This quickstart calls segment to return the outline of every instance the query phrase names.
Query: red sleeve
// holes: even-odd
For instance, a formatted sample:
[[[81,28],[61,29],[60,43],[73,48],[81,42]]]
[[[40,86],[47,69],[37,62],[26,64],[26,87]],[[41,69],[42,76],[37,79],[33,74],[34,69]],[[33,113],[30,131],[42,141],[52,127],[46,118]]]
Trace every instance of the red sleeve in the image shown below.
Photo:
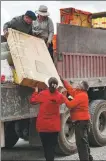
[[[78,106],[81,102],[81,99],[80,101],[79,96],[75,96],[75,98],[74,99],[70,101],[65,97],[65,103],[68,108],[74,108]]]
[[[30,102],[31,104],[44,102],[44,97],[41,91],[40,93],[34,92],[30,98]]]
[[[64,80],[64,85],[70,95],[74,97],[76,92],[76,89],[71,86],[68,82]]]
[[[63,95],[61,93],[59,102],[60,106],[61,104],[65,103],[65,99]]]

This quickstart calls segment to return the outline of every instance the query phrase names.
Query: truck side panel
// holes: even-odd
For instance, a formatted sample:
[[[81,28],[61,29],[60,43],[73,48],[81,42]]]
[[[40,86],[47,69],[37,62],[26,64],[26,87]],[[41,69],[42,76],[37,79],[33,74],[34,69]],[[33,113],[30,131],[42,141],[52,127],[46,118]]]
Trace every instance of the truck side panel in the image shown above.
[[[62,53],[62,61],[61,61],[57,64],[57,68],[59,72],[60,73],[61,73],[63,77],[68,78],[89,78],[102,77],[106,77],[106,55],[100,54],[96,55],[91,54],[87,54],[71,53]]]
[[[35,106],[35,108],[29,108],[32,107],[29,102],[29,96],[31,95],[32,91],[33,90],[27,87],[14,86],[6,85],[5,83],[4,87],[2,84],[1,89],[1,120],[3,121],[7,121],[18,120],[22,119],[35,117],[37,114],[38,106]]]
[[[77,26],[74,26],[66,24],[58,24],[57,29],[57,52],[60,53],[65,52],[76,53],[93,54],[106,54],[106,30],[96,29],[89,28]]]
[[[91,86],[106,86],[106,55],[102,54],[89,54],[71,53],[62,53],[62,57],[61,61],[58,61],[57,65],[57,69],[60,75],[64,77],[66,79],[75,81],[81,79],[86,79],[90,81]],[[101,82],[100,80],[101,78]]]

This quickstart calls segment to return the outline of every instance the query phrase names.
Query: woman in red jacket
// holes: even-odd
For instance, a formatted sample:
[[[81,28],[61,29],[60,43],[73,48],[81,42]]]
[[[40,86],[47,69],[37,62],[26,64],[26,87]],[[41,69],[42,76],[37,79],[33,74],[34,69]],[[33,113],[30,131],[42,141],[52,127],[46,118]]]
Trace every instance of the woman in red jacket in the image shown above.
[[[88,139],[89,123],[90,118],[89,109],[89,103],[87,91],[89,87],[87,82],[85,81],[80,82],[76,88],[74,88],[66,81],[61,79],[64,85],[68,92],[73,98],[74,99],[70,101],[66,98],[65,97],[65,102],[68,108],[70,109],[71,119],[73,122],[75,126],[75,131],[76,143],[80,160],[83,161],[93,161],[93,158],[90,153],[89,143]]]
[[[54,159],[54,157],[55,149],[58,137],[58,134],[61,129],[60,118],[59,108],[62,103],[64,103],[64,96],[60,93],[59,93],[57,89],[58,85],[58,82],[56,78],[52,77],[48,80],[47,85],[48,83],[48,89],[45,90],[39,93],[39,94],[35,91],[32,95],[30,99],[30,102],[31,104],[40,103],[40,107],[37,119],[36,126],[37,130],[39,133],[41,139],[42,145],[43,143],[44,152],[46,160],[47,161],[53,161]]]

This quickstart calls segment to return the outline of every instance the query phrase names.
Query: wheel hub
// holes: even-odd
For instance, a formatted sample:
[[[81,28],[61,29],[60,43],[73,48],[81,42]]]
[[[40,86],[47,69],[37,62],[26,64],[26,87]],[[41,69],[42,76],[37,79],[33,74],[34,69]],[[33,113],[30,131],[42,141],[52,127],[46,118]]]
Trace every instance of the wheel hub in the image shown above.
[[[102,135],[106,135],[106,111],[104,111],[100,114],[99,118],[99,122],[98,125],[99,131],[100,131]]]
[[[66,139],[68,143],[75,143],[75,139],[74,126],[73,127],[71,120],[70,122],[70,118],[69,117],[66,121],[65,128],[64,127],[64,132]]]

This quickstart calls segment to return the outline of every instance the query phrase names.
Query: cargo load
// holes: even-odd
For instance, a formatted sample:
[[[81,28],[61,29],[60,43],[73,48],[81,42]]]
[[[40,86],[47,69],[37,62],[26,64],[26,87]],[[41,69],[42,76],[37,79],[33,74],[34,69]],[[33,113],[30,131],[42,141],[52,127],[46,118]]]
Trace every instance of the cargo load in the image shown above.
[[[99,12],[101,13],[96,13],[92,14],[92,26],[93,28],[97,28],[106,29],[106,12]]]
[[[54,35],[53,38],[53,50],[55,51],[57,47],[56,46],[56,41],[57,35]]]
[[[18,81],[20,85],[32,87],[35,87],[37,83],[41,84],[42,88],[45,85],[44,82],[45,79],[52,76],[57,78],[59,81],[59,86],[63,86],[59,76],[52,60],[44,40],[41,39],[33,36],[28,35],[18,31],[11,29],[9,29],[9,35],[7,40],[10,50],[16,72],[18,77]]]
[[[62,24],[68,24],[80,26],[87,27],[91,27],[91,17],[92,13],[88,12],[87,12],[73,8],[63,8],[61,9],[60,10],[60,19],[62,20],[60,20]]]

